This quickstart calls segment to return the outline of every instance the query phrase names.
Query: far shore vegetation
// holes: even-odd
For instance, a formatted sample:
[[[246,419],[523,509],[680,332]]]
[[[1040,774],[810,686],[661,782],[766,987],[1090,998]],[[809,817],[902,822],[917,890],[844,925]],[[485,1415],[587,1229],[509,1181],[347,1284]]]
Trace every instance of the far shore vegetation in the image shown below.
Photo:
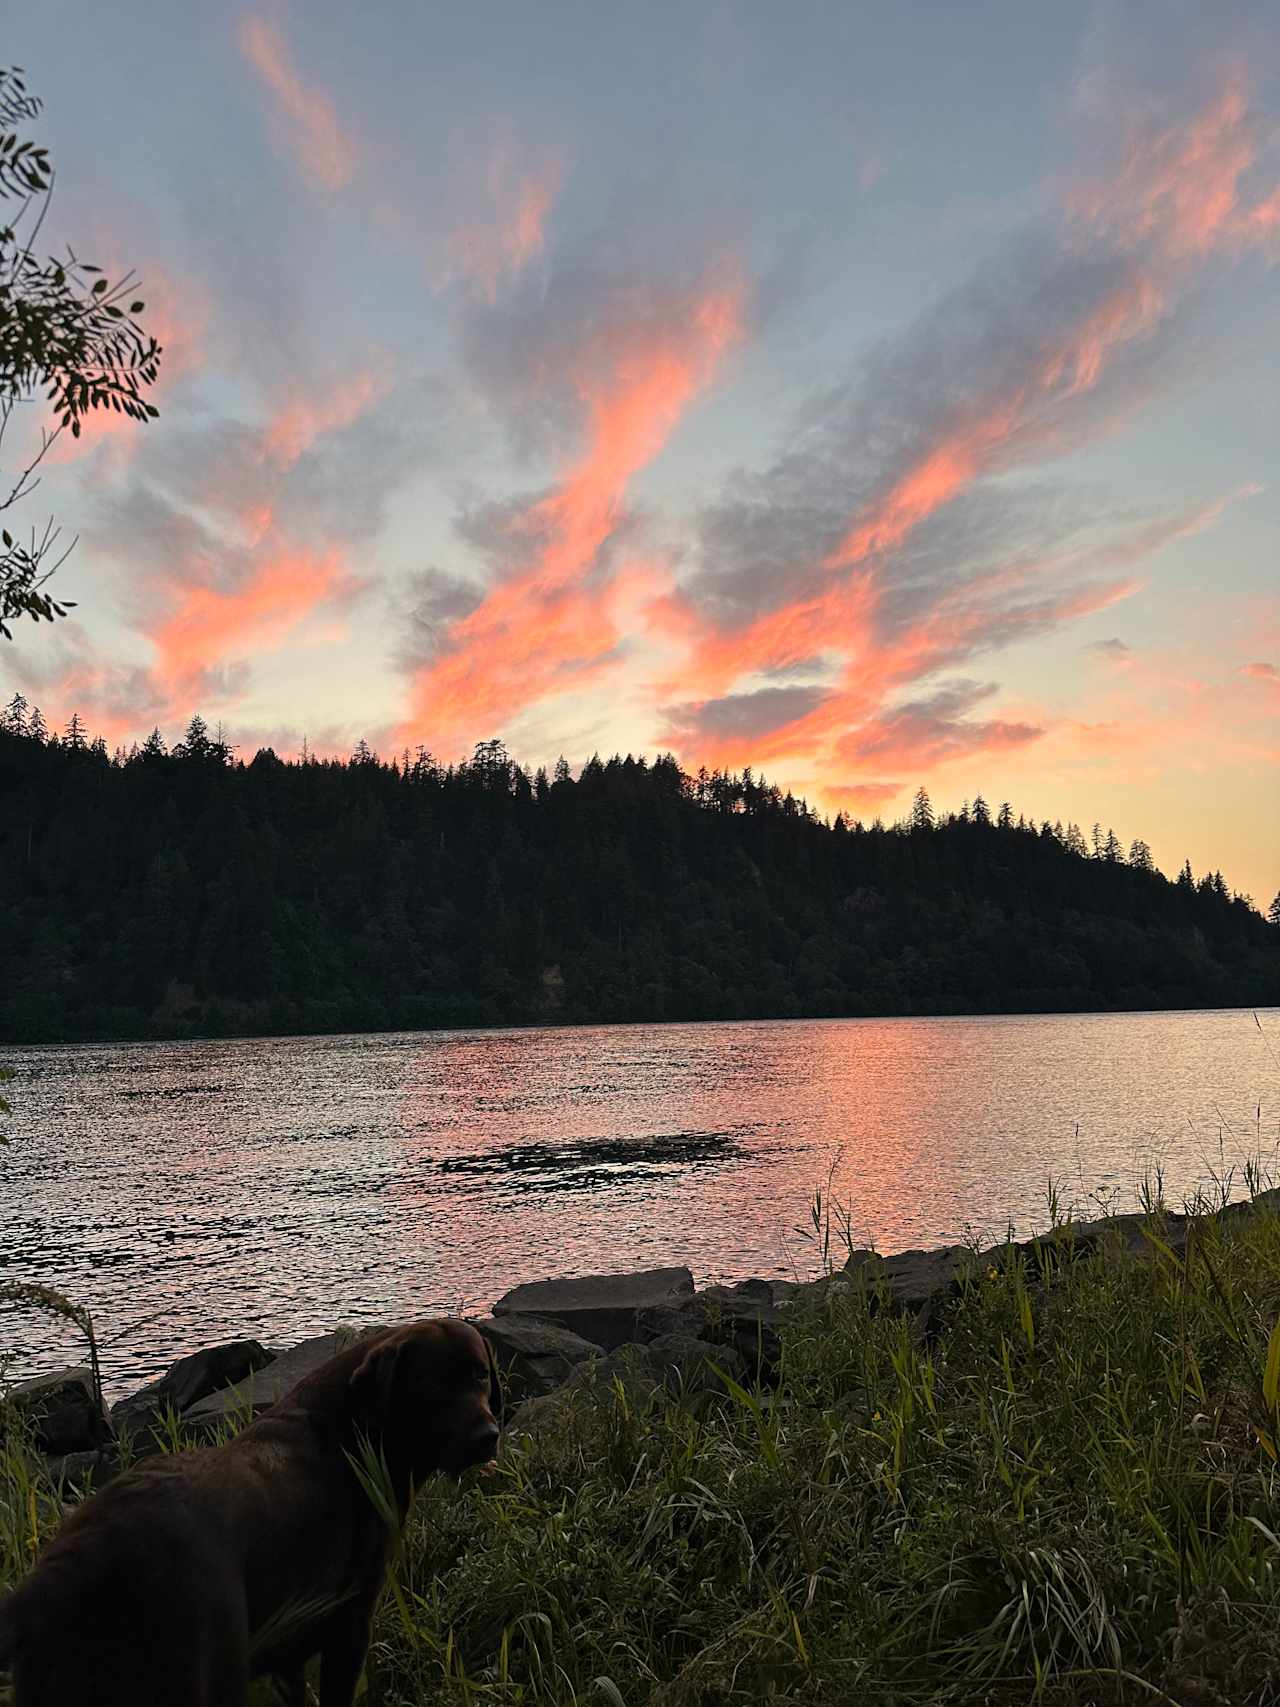
[[[801,800],[750,773],[684,772],[673,757],[608,759],[528,773],[494,739],[465,762],[444,766],[423,747],[381,759],[362,741],[348,760],[284,759],[264,748],[246,762],[197,716],[171,751],[160,736],[112,752],[74,716],[60,734],[18,693],[0,715],[0,965],[0,1043],[537,1024],[1265,1006],[1280,1002],[1280,897],[1265,916],[1214,873],[1165,878],[1140,839],[1125,849],[1110,829],[1026,820],[1011,804],[975,800],[938,814],[922,789],[906,821],[822,820]]]

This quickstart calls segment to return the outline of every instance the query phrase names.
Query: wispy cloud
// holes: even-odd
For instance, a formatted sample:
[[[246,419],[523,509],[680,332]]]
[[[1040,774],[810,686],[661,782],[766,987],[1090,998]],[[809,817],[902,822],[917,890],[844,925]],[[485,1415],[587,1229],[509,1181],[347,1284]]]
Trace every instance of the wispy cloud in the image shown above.
[[[1208,503],[1109,531],[1103,511],[1082,544],[1054,543],[1051,517],[1041,546],[1024,544],[1020,480],[1108,435],[1158,389],[1184,288],[1214,257],[1232,258],[1267,234],[1272,190],[1263,173],[1267,136],[1235,77],[1186,117],[1129,126],[1110,174],[1073,185],[1061,230],[1032,232],[872,357],[860,374],[811,403],[773,465],[737,479],[702,519],[700,563],[680,589],[684,657],[667,684],[666,734],[687,755],[724,761],[807,760],[834,784],[856,785],[863,766],[883,781],[889,764],[926,770],[964,752],[1030,743],[1040,727],[1016,719],[967,720],[966,707],[903,693],[970,659],[1052,631],[1128,597],[1142,582],[1131,572],[1172,542],[1213,526],[1229,503],[1259,490],[1249,485]]]
[[[273,100],[271,114],[277,134],[309,179],[332,192],[346,187],[356,174],[360,153],[359,147],[340,120],[333,100],[318,84],[308,81],[294,65],[283,33],[262,17],[250,14],[240,20],[236,38],[242,54],[259,76]]]
[[[626,521],[625,499],[631,479],[662,451],[686,408],[711,377],[741,330],[741,287],[728,272],[686,292],[620,292],[597,315],[554,373],[553,384],[572,393],[582,422],[583,446],[548,493],[488,512],[485,527],[496,576],[479,603],[440,634],[432,656],[413,667],[407,714],[400,735],[450,744],[512,717],[522,708],[599,670],[621,640],[620,612],[630,603],[665,596],[669,584],[660,567],[608,556]]]
[[[502,283],[515,277],[543,252],[546,222],[560,190],[565,168],[559,150],[531,147],[518,141],[510,122],[494,123],[489,134],[480,144],[469,138],[455,138],[450,156],[468,206],[448,236],[445,278],[460,278],[492,302]]]
[[[169,610],[148,632],[156,654],[153,675],[170,717],[181,707],[192,707],[209,684],[209,673],[229,660],[276,648],[317,608],[355,590],[355,581],[338,551],[320,555],[293,549],[271,538],[263,542],[246,578],[229,591],[206,585],[174,585]]]
[[[1280,695],[1280,670],[1276,665],[1263,661],[1253,661],[1242,666],[1240,672],[1243,676],[1261,685],[1273,700]]]
[[[386,394],[387,378],[371,366],[338,381],[325,395],[311,396],[299,392],[276,408],[263,436],[263,454],[278,468],[286,471],[294,467],[305,453],[321,437],[349,426],[363,415]]]
[[[1222,248],[1264,243],[1276,234],[1280,192],[1273,185],[1251,189],[1250,175],[1276,147],[1276,140],[1261,113],[1252,106],[1247,72],[1237,65],[1223,76],[1217,91],[1188,122],[1153,123],[1150,114],[1127,104],[1120,112],[1091,110],[1089,118],[1102,117],[1104,131],[1120,127],[1119,145],[1107,138],[1104,143],[1120,157],[1095,176],[1083,177],[1069,191],[1069,210],[1085,226],[1087,240],[1099,236],[1125,250],[1152,249],[1174,263],[1192,260]]]

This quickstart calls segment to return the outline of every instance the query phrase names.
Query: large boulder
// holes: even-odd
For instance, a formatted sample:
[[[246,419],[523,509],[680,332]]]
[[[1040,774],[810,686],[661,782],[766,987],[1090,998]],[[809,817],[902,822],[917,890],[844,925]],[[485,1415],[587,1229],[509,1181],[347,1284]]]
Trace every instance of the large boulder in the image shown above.
[[[748,1373],[748,1359],[730,1343],[716,1343],[687,1332],[676,1332],[660,1336],[643,1348],[650,1365],[668,1391],[684,1397],[705,1393],[725,1392],[724,1375],[741,1385]]]
[[[44,1453],[57,1455],[94,1450],[110,1438],[111,1424],[100,1399],[95,1393],[92,1374],[88,1368],[80,1367],[57,1371],[17,1384],[8,1391],[7,1399],[31,1429],[36,1443]]]
[[[898,1310],[904,1312],[920,1311],[950,1291],[958,1282],[966,1266],[974,1260],[969,1246],[953,1245],[931,1250],[908,1250],[885,1258],[868,1251],[853,1252],[844,1268],[845,1277],[856,1284],[863,1281],[873,1286]]]
[[[276,1357],[238,1382],[203,1398],[183,1413],[184,1424],[201,1432],[214,1432],[222,1425],[258,1415],[274,1404],[302,1379],[354,1342],[384,1331],[381,1327],[358,1332],[341,1330],[309,1339]]]
[[[506,1399],[511,1405],[552,1392],[564,1383],[576,1366],[602,1355],[600,1346],[557,1324],[530,1316],[514,1315],[473,1320],[473,1324],[494,1350]]]
[[[626,1343],[597,1358],[580,1363],[556,1392],[523,1403],[511,1418],[511,1435],[536,1434],[563,1415],[566,1407],[577,1402],[595,1402],[608,1397],[616,1382],[621,1384],[632,1404],[643,1403],[661,1390],[700,1409],[725,1390],[722,1373],[741,1383],[748,1375],[746,1360],[732,1346],[712,1344],[687,1331],[668,1333],[646,1343]]]
[[[139,1391],[117,1402],[111,1409],[111,1419],[117,1435],[129,1435],[136,1453],[155,1449],[159,1443],[152,1426],[165,1411],[184,1413],[205,1397],[237,1384],[272,1362],[271,1354],[254,1339],[243,1339],[194,1352],[174,1362],[162,1376]]]
[[[527,1283],[510,1290],[492,1306],[495,1318],[529,1315],[559,1323],[607,1352],[636,1340],[638,1317],[648,1309],[679,1306],[694,1296],[693,1276],[687,1267],[672,1267],[611,1275],[597,1275]]]
[[[781,1345],[777,1329],[786,1318],[774,1297],[774,1286],[787,1284],[760,1279],[749,1279],[730,1285],[710,1285],[677,1306],[666,1305],[642,1311],[637,1319],[637,1339],[648,1344],[667,1334],[690,1336],[719,1347],[730,1347],[742,1358],[746,1372],[755,1382],[772,1383],[781,1359]]]

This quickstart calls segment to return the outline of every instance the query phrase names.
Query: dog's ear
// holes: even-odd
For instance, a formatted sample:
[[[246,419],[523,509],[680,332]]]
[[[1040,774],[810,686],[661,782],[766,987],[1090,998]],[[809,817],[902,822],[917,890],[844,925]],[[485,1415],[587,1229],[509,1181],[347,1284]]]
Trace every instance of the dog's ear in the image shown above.
[[[486,1340],[486,1350],[490,1373],[489,1409],[495,1421],[501,1426],[504,1412],[504,1397],[499,1368],[494,1347]]]
[[[402,1345],[399,1337],[384,1337],[373,1345],[359,1364],[350,1378],[349,1386],[358,1412],[369,1420],[384,1421],[391,1415],[391,1402]]]

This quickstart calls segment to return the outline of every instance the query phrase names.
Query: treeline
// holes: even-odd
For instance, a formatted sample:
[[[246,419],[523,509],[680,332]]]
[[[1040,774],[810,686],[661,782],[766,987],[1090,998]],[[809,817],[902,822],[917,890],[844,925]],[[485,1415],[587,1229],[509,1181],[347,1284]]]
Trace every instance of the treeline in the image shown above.
[[[1280,931],[1214,875],[1166,880],[1139,841],[1125,854],[1112,834],[1029,821],[981,802],[937,819],[922,790],[905,823],[823,822],[802,802],[751,775],[685,774],[672,757],[592,759],[575,779],[566,764],[531,775],[511,762],[499,741],[483,743],[469,762],[443,768],[423,748],[386,763],[361,744],[349,761],[284,761],[266,749],[244,764],[197,717],[172,752],[159,737],[113,755],[75,720],[55,737],[18,696],[0,719],[0,1041],[16,1042],[506,1024],[1257,1005],[1280,1003]]]

